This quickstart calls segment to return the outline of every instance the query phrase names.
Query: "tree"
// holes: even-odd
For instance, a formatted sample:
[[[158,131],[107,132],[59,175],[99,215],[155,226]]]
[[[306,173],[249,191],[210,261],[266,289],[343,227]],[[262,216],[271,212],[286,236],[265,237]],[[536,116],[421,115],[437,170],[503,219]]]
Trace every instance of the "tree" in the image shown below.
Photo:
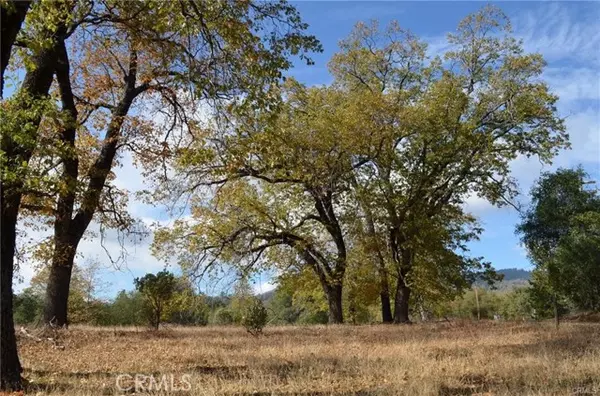
[[[177,277],[175,290],[165,309],[163,316],[167,322],[180,324],[195,325],[206,325],[208,322],[208,308],[203,295],[196,294],[191,282],[186,277]]]
[[[137,291],[127,292],[125,290],[121,290],[109,307],[109,324],[118,325],[140,325],[147,321],[144,315],[146,312],[144,297]]]
[[[201,187],[212,187],[213,198],[209,202],[193,199],[192,222],[178,222],[171,232],[158,233],[155,239],[158,251],[161,247],[165,256],[177,256],[192,271],[207,271],[218,259],[238,265],[244,271],[260,269],[260,265],[284,265],[278,257],[285,256],[295,263],[301,263],[315,272],[328,302],[331,323],[343,323],[342,292],[348,254],[343,218],[349,209],[343,204],[350,174],[362,156],[368,156],[369,152],[361,152],[363,137],[359,118],[347,116],[353,112],[360,114],[360,100],[347,101],[342,93],[328,88],[307,88],[290,79],[282,89],[286,101],[280,104],[278,113],[264,112],[234,117],[232,128],[209,130],[205,140],[183,152],[177,168],[182,176],[171,181],[174,189],[182,186],[195,197],[206,192]]]
[[[71,33],[67,27],[68,17],[75,6],[74,2],[66,0],[54,2],[17,2],[1,1],[0,9],[2,27],[1,46],[1,76],[2,80],[0,96],[3,98],[0,117],[3,121],[2,136],[0,144],[0,157],[2,190],[0,199],[1,217],[0,247],[2,252],[0,266],[0,288],[1,292],[0,327],[0,390],[18,390],[22,387],[20,362],[18,356],[13,319],[12,284],[13,278],[17,220],[23,195],[31,185],[37,184],[41,179],[34,171],[31,178],[26,177],[29,172],[28,165],[36,145],[38,127],[46,110],[53,107],[48,100],[48,95],[57,62],[59,43]],[[4,99],[4,83],[5,73],[10,62],[14,57],[14,47],[22,32],[23,22],[26,17],[30,18],[29,26],[32,27],[23,42],[28,44],[28,51],[21,51],[21,59],[25,67],[25,74],[20,85],[9,99]]]
[[[279,285],[274,291],[272,297],[269,301],[268,308],[272,315],[271,322],[277,324],[293,324],[297,321],[299,316],[301,313],[301,309],[293,304],[293,292],[282,288]]]
[[[545,172],[531,190],[531,203],[517,228],[529,256],[536,267],[532,282],[533,292],[532,296],[538,307],[543,309],[543,305],[554,305],[557,322],[559,313],[565,304],[560,302],[566,298],[572,301],[581,309],[598,309],[597,289],[598,279],[598,214],[600,210],[600,198],[597,191],[588,187],[587,175],[581,167],[574,169],[559,169],[553,173]]]
[[[558,273],[557,276],[560,280],[560,286],[562,294],[566,295],[579,309],[600,311],[600,205],[597,211],[591,211],[575,216],[572,220],[569,233],[561,239],[553,261]]]
[[[241,276],[234,285],[234,290],[229,303],[228,307],[233,316],[233,321],[238,324],[241,324],[244,316],[252,304],[254,298],[251,286],[246,276]]]
[[[258,298],[253,296],[250,302],[247,306],[241,321],[241,323],[248,332],[253,335],[256,336],[262,333],[263,328],[266,326],[268,318],[268,314],[267,310],[264,306],[262,301]]]
[[[386,230],[390,255],[397,279],[394,307],[394,321],[400,323],[409,322],[409,305],[412,288],[409,279],[415,267],[422,232],[428,230],[431,224],[442,228],[450,212],[459,219],[465,216],[460,207],[469,194],[475,194],[499,205],[510,203],[517,191],[510,175],[510,162],[519,155],[536,155],[543,161],[549,161],[560,148],[565,147],[567,138],[562,120],[557,117],[555,106],[557,98],[539,78],[545,63],[539,54],[524,54],[521,43],[510,36],[510,23],[501,11],[493,7],[487,7],[461,21],[457,32],[447,37],[451,48],[444,56],[445,62],[436,58],[427,62],[424,44],[394,23],[382,32],[377,25],[359,24],[332,60],[330,65],[338,85],[347,92],[360,92],[360,96],[375,98],[365,102],[380,103],[374,109],[368,130],[380,131],[376,143],[381,149],[379,155],[360,168],[358,180],[366,191],[381,230]]]
[[[56,73],[62,107],[66,120],[59,130],[57,140],[66,149],[61,154],[63,185],[59,186],[55,214],[52,267],[47,291],[45,319],[54,318],[60,324],[67,324],[67,305],[69,281],[75,251],[97,211],[102,221],[121,229],[129,230],[132,221],[115,208],[115,204],[123,206],[123,195],[110,184],[112,168],[119,150],[128,149],[140,154],[140,158],[148,163],[169,154],[168,143],[178,141],[180,137],[174,137],[176,128],[183,128],[192,136],[198,132],[195,121],[189,119],[187,113],[194,113],[196,100],[230,101],[242,96],[240,109],[247,105],[260,106],[269,101],[265,91],[279,80],[281,70],[291,66],[287,56],[319,48],[316,39],[302,34],[305,27],[294,8],[284,3],[222,2],[215,7],[201,1],[135,3],[115,1],[105,6],[91,6],[77,24],[78,29],[72,40],[79,45],[73,54],[68,53],[66,43],[62,44]],[[77,149],[82,144],[76,141],[77,136],[93,136],[92,130],[104,130],[104,136],[91,158],[86,161]],[[162,125],[152,125],[147,114],[133,115],[134,105],[143,101],[154,111],[168,114],[169,130],[165,133]],[[268,30],[260,33],[262,26],[269,26]],[[86,130],[86,134],[74,133],[80,129]],[[285,26],[286,34],[280,31]]]
[[[164,269],[156,274],[147,274],[141,278],[135,278],[134,283],[136,288],[144,297],[149,306],[149,314],[148,319],[151,326],[158,330],[164,311],[174,294],[177,283],[175,276]]]
[[[0,52],[1,71],[0,80],[0,97],[3,97],[4,87],[4,77],[5,71],[8,66],[11,55],[12,49],[27,13],[31,5],[32,1],[3,1],[0,5],[0,21],[1,29],[0,33],[2,38]]]
[[[14,320],[16,324],[30,324],[34,323],[40,319],[40,317],[43,305],[43,297],[35,293],[32,288],[28,287],[14,297]]]

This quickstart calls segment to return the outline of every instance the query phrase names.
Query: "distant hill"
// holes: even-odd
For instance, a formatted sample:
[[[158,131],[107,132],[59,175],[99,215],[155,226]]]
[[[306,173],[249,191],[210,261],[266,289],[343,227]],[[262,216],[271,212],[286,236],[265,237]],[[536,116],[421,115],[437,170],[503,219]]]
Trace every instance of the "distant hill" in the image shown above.
[[[520,269],[514,268],[510,268],[506,269],[503,269],[496,271],[504,275],[504,277],[503,281],[523,280],[528,281],[531,277],[531,272],[527,270]]]
[[[273,297],[275,292],[275,289],[259,294],[258,293],[258,298],[265,303],[269,302]]]
[[[512,289],[518,287],[524,287],[529,285],[529,281],[531,277],[531,271],[521,269],[513,268],[506,269],[500,269],[496,271],[504,276],[504,280],[494,285],[497,290],[505,290]],[[489,288],[489,286],[483,282],[476,282],[480,287]]]
[[[497,272],[504,275],[504,279],[495,285],[496,290],[507,290],[519,287],[524,287],[529,285],[529,281],[531,277],[531,271],[515,268],[509,268],[507,269],[499,269]],[[271,290],[267,292],[259,294],[258,296],[264,303],[268,303],[273,297],[275,290]],[[486,282],[475,282],[478,287],[489,288]]]

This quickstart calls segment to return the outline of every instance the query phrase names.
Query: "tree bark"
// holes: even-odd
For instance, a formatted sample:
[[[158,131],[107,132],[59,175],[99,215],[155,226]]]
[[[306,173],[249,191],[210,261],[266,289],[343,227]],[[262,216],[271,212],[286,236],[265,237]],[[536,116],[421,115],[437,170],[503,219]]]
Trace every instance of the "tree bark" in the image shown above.
[[[14,10],[8,10],[5,6],[0,7],[0,36],[1,40],[0,51],[1,78],[0,83],[0,97],[3,97],[4,77],[5,71],[9,63],[10,57],[17,35],[21,28],[22,24],[29,9],[31,1],[25,0],[11,2],[14,7]]]
[[[395,298],[394,323],[399,324],[406,324],[410,323],[409,312],[409,306],[411,290],[406,282],[408,273],[411,269],[413,261],[413,252],[409,249],[399,249],[400,253],[400,261],[396,255],[397,263],[399,267],[397,272],[398,276]]]
[[[399,324],[406,324],[410,323],[409,312],[409,303],[410,295],[411,291],[409,287],[405,284],[404,279],[399,278],[395,296],[394,323]]]
[[[0,281],[0,309],[1,313],[0,322],[0,390],[7,391],[13,391],[22,389],[21,376],[22,368],[18,356],[13,317],[13,291],[12,286],[14,266],[14,259],[16,235],[15,235],[18,210],[18,201],[8,202],[3,193],[2,208],[2,220],[1,229],[2,235]]]
[[[380,295],[382,315],[382,323],[393,323],[393,317],[391,308],[389,288],[384,288],[383,285],[381,290]],[[387,285],[387,279],[386,281],[386,287]]]
[[[340,324],[344,323],[343,311],[342,300],[342,284],[335,284],[327,287],[326,290],[326,296],[328,304],[329,310],[328,315],[329,315],[328,319],[330,324]]]
[[[70,283],[76,248],[74,248],[67,243],[62,241],[55,245],[46,292],[44,311],[44,323],[59,327],[68,326],[68,300],[70,289]]]

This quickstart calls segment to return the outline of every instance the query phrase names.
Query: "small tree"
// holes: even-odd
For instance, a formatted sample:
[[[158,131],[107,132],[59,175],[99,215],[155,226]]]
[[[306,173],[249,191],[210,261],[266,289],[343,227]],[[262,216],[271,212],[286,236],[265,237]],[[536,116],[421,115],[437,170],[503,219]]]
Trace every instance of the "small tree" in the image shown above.
[[[268,315],[267,311],[262,302],[258,297],[254,297],[247,306],[241,321],[242,324],[249,333],[255,336],[261,333],[267,322]]]
[[[234,322],[237,324],[242,324],[243,317],[245,316],[253,301],[253,293],[252,288],[248,279],[246,276],[242,276],[235,284],[233,294],[229,305],[229,309],[233,317]]]
[[[136,288],[145,298],[149,306],[149,320],[154,329],[158,330],[162,314],[165,307],[173,295],[176,287],[176,279],[173,274],[165,270],[153,274],[147,274],[141,278],[136,278],[134,281]]]

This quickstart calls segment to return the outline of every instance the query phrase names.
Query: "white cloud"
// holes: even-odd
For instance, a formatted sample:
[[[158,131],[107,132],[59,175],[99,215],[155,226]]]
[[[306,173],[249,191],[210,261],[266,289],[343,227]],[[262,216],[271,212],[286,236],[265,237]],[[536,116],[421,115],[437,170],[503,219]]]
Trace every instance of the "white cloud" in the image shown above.
[[[600,65],[600,8],[597,3],[592,2],[587,4],[578,2],[579,7],[568,6],[560,3],[542,3],[534,10],[513,17],[514,30],[524,42],[525,49],[530,52],[541,52],[549,62],[569,58],[570,63],[578,63],[588,65],[592,64],[596,66]],[[575,10],[581,11],[576,18],[574,14]],[[586,7],[588,12],[583,11]]]
[[[253,285],[253,292],[256,294],[262,294],[270,291],[275,289],[277,286],[277,284],[272,282],[273,281],[267,281],[259,283]]]
[[[572,166],[580,162],[591,162],[600,163],[600,98],[598,98],[596,108],[590,107],[566,117],[567,132],[569,132],[572,149],[561,155],[557,161],[562,166]]]
[[[478,215],[490,210],[496,208],[485,199],[480,197],[475,193],[471,193],[466,199],[463,205],[464,209],[469,212]]]
[[[598,100],[600,97],[600,78],[599,69],[595,69],[588,67],[582,67],[578,68],[573,66],[568,67],[551,67],[547,68],[543,75],[543,79],[548,83],[553,92],[559,96],[559,102],[562,107],[570,106],[573,102],[581,100]]]

